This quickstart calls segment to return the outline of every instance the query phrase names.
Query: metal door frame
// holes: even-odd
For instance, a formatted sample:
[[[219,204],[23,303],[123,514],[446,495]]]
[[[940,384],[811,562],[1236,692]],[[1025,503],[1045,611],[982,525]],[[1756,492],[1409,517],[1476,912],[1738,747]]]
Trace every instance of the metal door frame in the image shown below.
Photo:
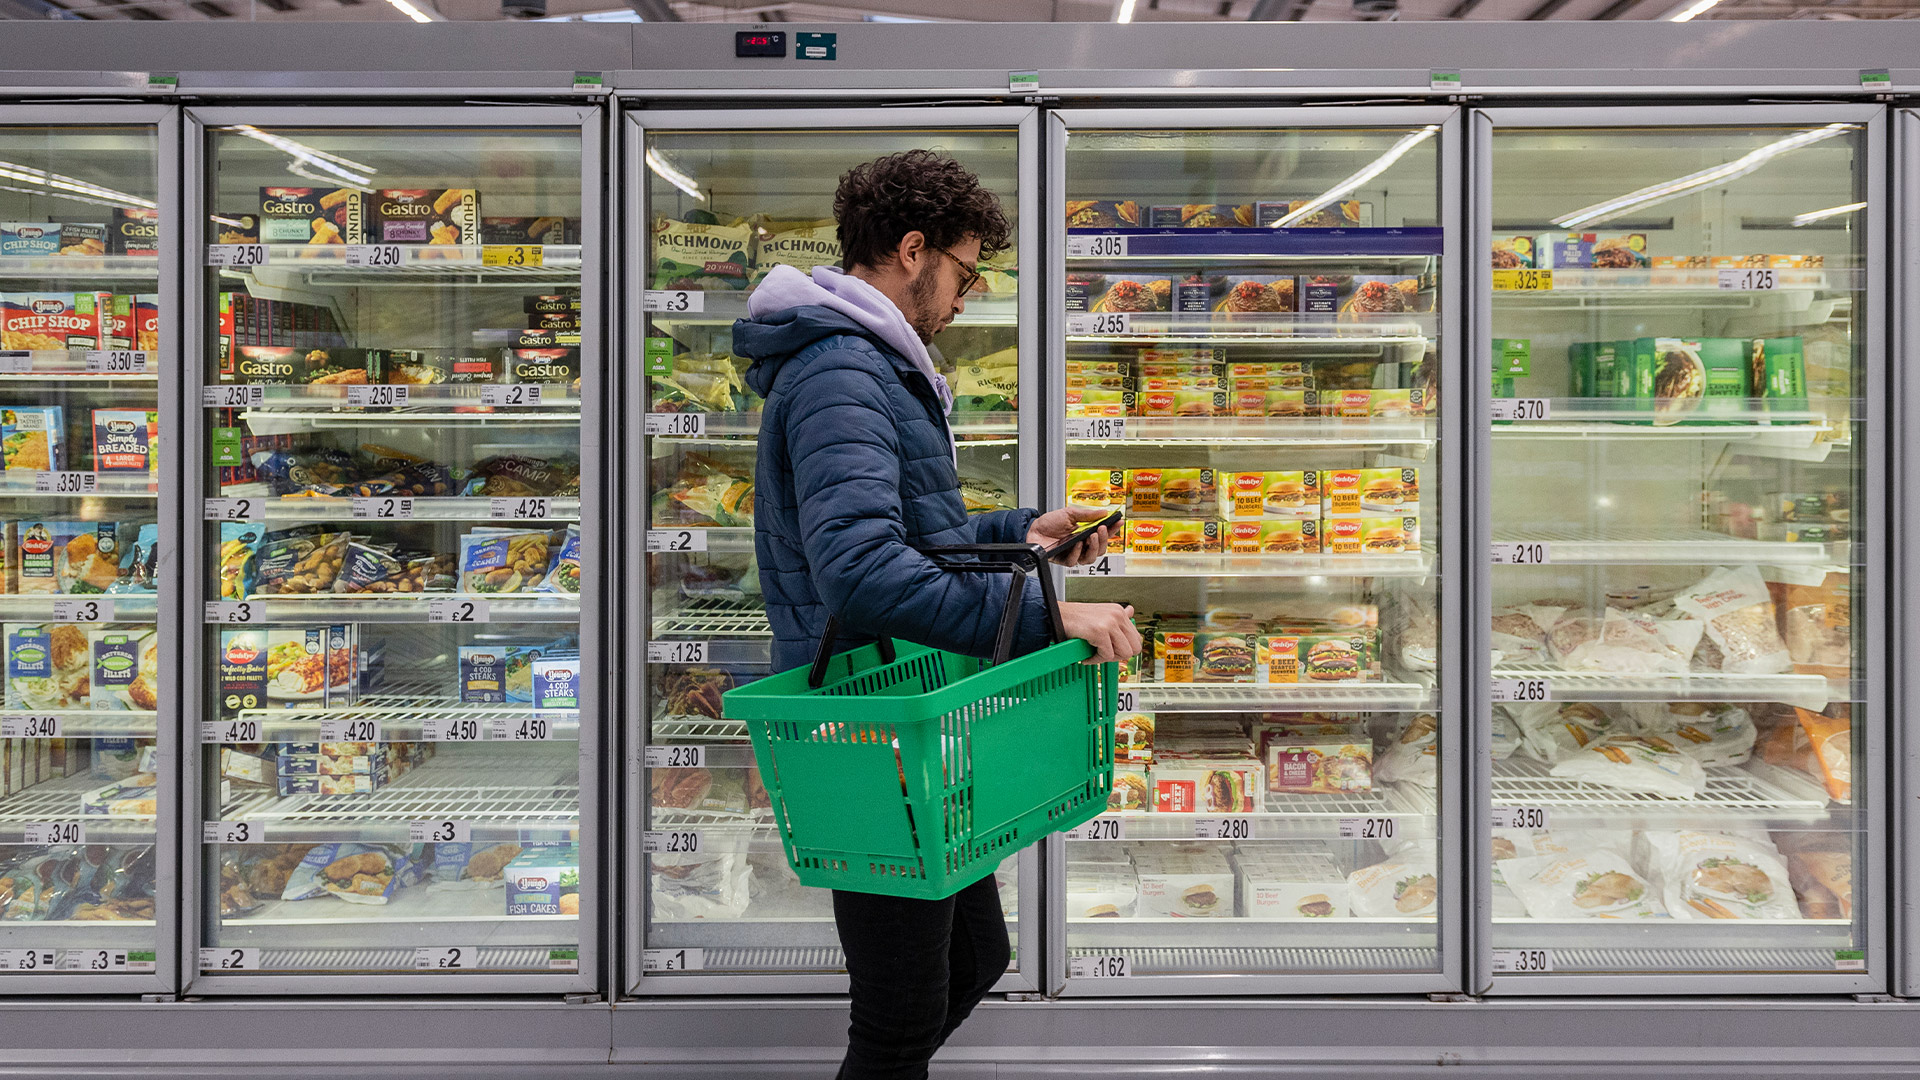
[[[1473,112],[1475,153],[1472,181],[1472,219],[1483,226],[1471,235],[1473,367],[1476,457],[1490,461],[1491,339],[1492,148],[1501,128],[1679,128],[1716,129],[1823,123],[1859,123],[1864,131],[1857,160],[1870,216],[1861,231],[1867,314],[1858,348],[1864,386],[1885,385],[1885,279],[1880,270],[1886,237],[1887,108],[1864,104],[1729,105],[1666,107],[1653,114],[1634,106],[1478,108]],[[1868,843],[1868,910],[1855,912],[1855,923],[1867,932],[1867,972],[1680,974],[1655,973],[1492,975],[1491,903],[1476,913],[1480,943],[1473,956],[1472,992],[1516,996],[1584,996],[1666,994],[1838,994],[1883,992],[1891,985],[1886,841]],[[1883,606],[1866,601],[1863,701],[1869,716],[1892,718],[1886,634],[1893,623]],[[1467,627],[1473,685],[1490,685],[1490,575],[1481,575],[1473,623]],[[1868,393],[1863,402],[1869,432],[1863,445],[1857,438],[1853,454],[1865,464],[1888,460],[1887,395]],[[1868,806],[1869,828],[1887,829],[1891,821],[1880,778],[1872,769],[1855,768],[1856,802]],[[1483,792],[1490,789],[1491,704],[1483,692],[1473,697],[1480,720],[1476,781]],[[1899,595],[1885,544],[1865,544],[1869,581],[1885,580],[1888,586],[1855,596]],[[1468,808],[1481,865],[1491,865],[1490,804],[1475,799]],[[1866,518],[1880,535],[1888,504],[1885,479],[1868,476]],[[1490,506],[1490,469],[1481,468],[1474,475],[1476,511]],[[1478,551],[1490,551],[1491,511],[1475,515]],[[1877,729],[1891,734],[1895,724],[1881,721]],[[1855,756],[1861,763],[1882,755]]]
[[[151,974],[68,974],[50,978],[21,977],[19,973],[0,974],[0,996],[78,993],[168,994],[180,984],[179,932],[182,908],[178,900],[183,786],[179,779],[181,694],[177,672],[182,658],[177,647],[163,651],[155,738],[159,806],[155,824],[155,971]],[[156,395],[162,431],[178,430],[181,424],[180,325],[172,313],[178,310],[181,283],[179,273],[181,180],[179,150],[181,110],[171,104],[0,104],[0,126],[153,127],[157,198],[161,216],[157,270],[161,319]],[[178,548],[180,497],[178,453],[163,457],[156,508],[161,548],[158,578],[162,583],[180,582]],[[155,631],[162,642],[179,639],[180,623],[179,587],[167,585],[157,592]],[[15,929],[27,929],[32,923],[15,923]]]
[[[1401,127],[1425,124],[1439,125],[1437,212],[1443,233],[1442,282],[1461,281],[1463,165],[1462,110],[1449,105],[1371,106],[1065,109],[1049,112],[1047,179],[1049,205],[1047,258],[1048,314],[1044,414],[1048,423],[1046,490],[1049,505],[1064,504],[1065,448],[1057,418],[1064,416],[1066,213],[1066,144],[1071,131]],[[1132,997],[1273,994],[1393,994],[1458,992],[1463,981],[1465,951],[1458,912],[1471,895],[1471,876],[1461,848],[1463,792],[1447,778],[1459,776],[1466,733],[1461,680],[1439,679],[1438,693],[1443,736],[1438,744],[1436,808],[1440,895],[1435,926],[1441,966],[1436,971],[1405,973],[1286,973],[1153,976],[1068,982],[1064,900],[1064,838],[1057,833],[1046,840],[1050,995]],[[1443,536],[1467,518],[1463,498],[1466,459],[1461,410],[1445,403],[1467,400],[1460,374],[1463,351],[1461,306],[1462,286],[1455,285],[1437,303],[1442,394],[1435,438],[1440,449],[1438,515]],[[1461,574],[1473,565],[1462,558],[1462,545],[1443,538],[1434,571],[1440,576],[1438,626],[1459,626],[1466,591]],[[1272,922],[1275,940],[1284,940],[1287,923]],[[1443,662],[1436,664],[1436,676],[1450,668]]]
[[[1017,244],[1025,260],[1039,250],[1040,178],[1039,109],[1032,106],[921,106],[846,108],[646,109],[642,101],[624,98],[620,136],[621,184],[622,341],[620,370],[631,377],[620,403],[625,416],[644,416],[648,407],[646,378],[640,377],[645,320],[642,304],[649,230],[645,144],[650,131],[706,133],[765,130],[860,134],[907,129],[1011,129],[1016,140],[1018,189]],[[624,658],[625,715],[635,720],[622,728],[623,813],[614,838],[624,864],[622,898],[624,975],[617,984],[626,996],[705,995],[753,993],[846,993],[845,973],[807,972],[784,974],[681,973],[647,976],[641,972],[649,908],[640,838],[650,811],[640,729],[648,722],[646,644],[651,630],[650,596],[626,593]],[[1032,992],[1039,987],[1042,943],[1039,847],[1035,844],[1019,853],[1019,917],[1012,936],[1018,964],[995,985],[995,992]],[[1030,403],[1038,385],[1039,285],[1025,275],[1017,297],[1019,376]],[[646,439],[633,431],[621,458],[625,491],[650,491]],[[1037,454],[1028,451],[1017,458],[1020,501],[1027,506],[1041,491]],[[629,542],[644,538],[649,510],[645,498],[627,498],[621,520]],[[1038,410],[1029,405],[1018,410],[1018,440],[1023,447],[1037,447],[1043,430]]]
[[[582,655],[578,838],[582,857],[577,970],[570,973],[471,973],[453,977],[397,973],[208,975],[197,973],[203,919],[202,848],[197,819],[183,814],[183,882],[182,955],[196,961],[183,967],[182,990],[213,995],[376,993],[431,995],[486,993],[585,993],[600,986],[602,905],[610,893],[601,825],[601,728],[609,715],[605,670],[612,657],[593,651],[608,639],[603,611],[613,586],[605,546],[585,540],[607,536],[603,501],[608,491],[600,455],[608,396],[588,391],[589,378],[604,379],[610,370],[606,351],[602,256],[593,240],[605,234],[598,189],[603,177],[604,110],[596,105],[571,103],[555,105],[350,107],[340,106],[193,106],[186,109],[183,149],[184,234],[182,286],[182,343],[190,345],[192,361],[180,364],[186,400],[197,402],[204,381],[209,295],[201,253],[206,245],[204,208],[213,128],[230,124],[361,129],[370,132],[479,127],[519,127],[577,131],[581,139],[581,347],[583,383],[580,433],[582,566],[580,633]],[[205,627],[195,620],[184,635],[183,699],[199,704],[207,693]],[[189,612],[204,598],[205,522],[195,513],[184,530],[182,579],[200,585]],[[196,721],[183,726],[182,790],[193,793],[199,813],[202,751]],[[182,427],[175,460],[197,466],[208,459],[204,413],[196,407],[196,422]],[[204,468],[184,468],[185,507],[198,507],[207,492]]]
[[[1920,279],[1910,261],[1920,257],[1920,207],[1913,202],[1920,194],[1920,112],[1909,104],[1894,115],[1892,125],[1892,169],[1893,225],[1888,262],[1891,268],[1890,340],[1893,357],[1905,360],[1920,341]],[[1911,571],[1920,555],[1910,524],[1920,505],[1920,469],[1916,462],[1920,442],[1903,425],[1892,437],[1888,458],[1892,475],[1890,527],[1899,528],[1890,545],[1894,579],[1884,594],[1896,598],[1897,614],[1892,628],[1894,669],[1892,701],[1906,704],[1912,699],[1907,670],[1912,642],[1920,632],[1920,587]],[[1894,966],[1895,992],[1903,996],[1920,996],[1920,911],[1914,900],[1920,893],[1920,860],[1908,850],[1914,834],[1908,813],[1894,813],[1887,845],[1891,853],[1897,955]],[[1887,757],[1895,765],[1890,796],[1893,805],[1906,807],[1920,791],[1920,760],[1915,759],[1916,742],[1907,735],[1904,724],[1891,724]],[[1920,416],[1920,383],[1902,362],[1886,364],[1894,411],[1905,422]]]

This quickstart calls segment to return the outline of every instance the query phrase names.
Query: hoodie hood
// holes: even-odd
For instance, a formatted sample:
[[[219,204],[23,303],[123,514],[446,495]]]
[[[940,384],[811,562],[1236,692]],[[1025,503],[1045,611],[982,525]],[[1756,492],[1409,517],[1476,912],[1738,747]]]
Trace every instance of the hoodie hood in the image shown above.
[[[833,267],[816,267],[809,276],[792,267],[780,264],[770,271],[749,297],[749,318],[736,325],[734,339],[736,351],[755,361],[746,378],[753,389],[764,397],[770,390],[780,364],[764,362],[793,355],[822,337],[853,330],[876,338],[909,362],[932,386],[945,414],[952,409],[952,393],[944,377],[936,371],[927,348],[899,308],[876,288]]]

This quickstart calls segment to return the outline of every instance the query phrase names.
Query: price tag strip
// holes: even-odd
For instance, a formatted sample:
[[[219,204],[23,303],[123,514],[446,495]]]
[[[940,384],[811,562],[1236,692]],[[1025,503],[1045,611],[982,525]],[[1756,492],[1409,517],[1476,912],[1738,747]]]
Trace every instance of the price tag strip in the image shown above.
[[[373,743],[383,741],[381,723],[377,718],[323,717],[319,726],[321,742],[358,742]]]
[[[694,971],[704,969],[704,949],[696,948],[681,949],[644,949],[642,953],[642,972]]]
[[[706,414],[702,412],[686,412],[682,413],[647,413],[644,422],[644,433],[649,436],[700,437],[705,435]]]
[[[1491,401],[1491,419],[1498,421],[1543,421],[1551,418],[1551,407],[1549,399],[1528,398],[1496,398]]]
[[[1126,557],[1122,555],[1105,555],[1091,563],[1065,567],[1067,576],[1116,577],[1125,575]]]
[[[51,606],[51,620],[57,622],[81,623],[112,622],[115,618],[115,602],[110,599],[86,599],[67,598],[54,600]]]
[[[62,720],[56,716],[12,715],[0,715],[0,738],[62,738]]]
[[[409,404],[410,389],[405,386],[375,385],[350,385],[347,389],[347,405],[355,407],[403,407]]]
[[[427,622],[432,623],[473,624],[490,622],[490,601],[482,599],[450,599],[442,598],[429,601]]]
[[[1396,819],[1389,817],[1344,817],[1337,820],[1338,836],[1343,839],[1391,840],[1396,835],[1397,829]]]
[[[496,519],[532,520],[548,520],[551,515],[551,499],[544,497],[528,497],[524,498],[496,497],[489,500],[489,516]]]
[[[484,245],[481,250],[481,262],[483,266],[496,267],[536,267],[544,265],[544,254],[542,245]]]
[[[1194,819],[1194,837],[1201,839],[1227,840],[1252,839],[1255,833],[1253,819],[1246,817],[1205,817]]]
[[[1130,959],[1122,955],[1072,957],[1069,962],[1069,977],[1074,978],[1103,978],[1130,977],[1132,973]]]
[[[497,720],[490,722],[489,737],[495,741],[548,741],[554,737],[554,726],[552,720],[544,717],[530,717],[519,721]]]
[[[1119,689],[1116,693],[1116,711],[1122,713],[1129,713],[1142,711],[1139,706],[1139,696],[1137,691],[1129,689]]]
[[[1492,286],[1494,291],[1551,291],[1553,287],[1553,269],[1500,269],[1492,271]]]
[[[261,962],[261,950],[256,948],[200,948],[198,958],[201,972],[245,971],[258,970]]]
[[[231,721],[200,721],[200,742],[209,744],[230,743],[258,743],[263,741],[261,723],[256,720],[235,720]]]
[[[1551,681],[1544,679],[1493,679],[1491,690],[1491,701],[1495,703],[1516,703],[1543,702],[1552,700]]]
[[[700,745],[648,745],[643,752],[644,765],[648,768],[702,768],[706,763],[705,747]]]
[[[1129,235],[1069,235],[1066,244],[1067,257],[1091,257],[1124,258],[1129,254]]]
[[[643,831],[643,852],[649,854],[693,854],[701,851],[701,834],[694,830],[662,831]]]
[[[501,384],[482,386],[480,396],[482,405],[493,407],[536,407],[542,404],[543,387],[539,384]]]
[[[209,601],[204,604],[203,621],[207,623],[234,624],[247,624],[264,617],[264,612],[255,601]]]
[[[687,290],[647,290],[643,295],[643,310],[647,312],[675,314],[704,313],[704,292]]]
[[[403,263],[403,251],[401,246],[396,244],[377,244],[375,245],[355,245],[347,246],[344,251],[344,264],[349,267],[372,268],[397,268]]]
[[[262,500],[249,498],[206,498],[204,502],[204,516],[206,520],[227,521],[259,520],[265,517],[265,508]]]
[[[1495,828],[1536,831],[1549,829],[1550,814],[1546,807],[1493,807],[1491,811],[1491,825]]]
[[[478,954],[477,948],[470,946],[438,946],[415,948],[413,966],[417,970],[462,970],[474,965]]]
[[[1078,417],[1066,419],[1064,423],[1065,438],[1079,440],[1119,440],[1127,438],[1127,422],[1125,418],[1111,417]]]
[[[1094,314],[1078,314],[1069,316],[1067,330],[1070,335],[1126,335],[1132,333],[1130,313],[1105,312]]]
[[[471,823],[463,821],[446,821],[414,821],[408,823],[409,843],[471,843]]]
[[[72,821],[68,822],[46,822],[28,823],[21,826],[25,844],[38,845],[76,845],[85,843],[86,830],[83,822]]]
[[[51,950],[21,949],[0,949],[0,971],[30,971],[57,970],[55,952]]]
[[[645,551],[652,553],[703,552],[708,550],[706,533],[703,529],[660,530],[651,528],[645,535]]]
[[[703,641],[648,641],[647,646],[647,662],[652,663],[683,664],[704,664],[708,662],[709,642]]]
[[[261,385],[224,385],[202,387],[202,405],[211,408],[246,408],[259,407],[264,404],[265,388]]]
[[[34,474],[34,492],[73,495],[90,495],[98,492],[98,474],[94,472],[64,471],[41,471]]]
[[[1492,972],[1496,974],[1549,973],[1553,971],[1553,950],[1539,949],[1493,949],[1492,954]]]
[[[0,350],[0,374],[33,374],[36,370],[35,363],[32,353],[26,350]]]
[[[80,950],[62,950],[59,955],[59,969],[65,971],[94,972],[151,972],[156,970],[156,954],[150,951],[131,951],[123,949],[84,949]]]
[[[205,844],[240,844],[265,842],[266,828],[250,821],[204,821],[202,828],[202,839]]]
[[[478,719],[468,718],[427,718],[422,721],[422,741],[472,742],[481,740],[481,727]]]
[[[119,374],[145,374],[148,369],[148,352],[135,350],[96,350],[85,353],[86,370],[90,373]]]
[[[1720,291],[1771,291],[1777,289],[1777,275],[1773,269],[1720,269],[1717,273],[1717,286]]]
[[[247,268],[267,264],[270,250],[263,244],[213,244],[207,246],[207,265],[216,267]]]
[[[1126,831],[1124,818],[1106,816],[1095,818],[1069,830],[1064,835],[1069,840],[1106,841],[1124,840]]]
[[[412,518],[414,511],[414,500],[409,497],[357,497],[352,500],[352,516],[356,519],[394,520]]]
[[[1551,562],[1551,544],[1542,542],[1494,542],[1492,546],[1492,563],[1500,565],[1543,565]]]

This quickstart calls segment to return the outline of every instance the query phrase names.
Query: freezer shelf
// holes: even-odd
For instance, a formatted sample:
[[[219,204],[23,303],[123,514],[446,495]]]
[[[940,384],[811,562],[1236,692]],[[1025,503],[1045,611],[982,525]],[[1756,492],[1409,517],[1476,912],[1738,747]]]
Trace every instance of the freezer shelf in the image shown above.
[[[1084,935],[1099,928],[1075,921],[1075,945],[1067,949],[1070,966],[1075,959],[1117,956],[1127,957],[1132,975],[1229,975],[1283,971],[1291,974],[1402,973],[1435,970],[1439,964],[1438,949],[1427,943],[1437,933],[1433,922],[1407,924],[1398,920],[1351,919],[1310,921],[1199,919],[1170,920],[1164,929],[1127,920],[1093,920],[1111,930],[1111,945],[1101,946],[1098,935],[1090,945],[1078,944]],[[1284,938],[1295,940],[1310,936],[1316,943],[1296,946],[1266,946],[1258,942]],[[1139,944],[1144,930],[1178,943],[1161,946]],[[1068,983],[1087,982],[1099,986],[1107,980],[1070,977]],[[1414,942],[1403,945],[1392,944],[1394,932]]]
[[[1342,820],[1392,818],[1397,837],[1431,837],[1435,814],[1433,791],[1389,785],[1374,791],[1315,795],[1262,792],[1262,810],[1245,813],[1179,813],[1127,812],[1102,814],[1096,821],[1119,822],[1120,841],[1168,841],[1173,842],[1286,839],[1355,839],[1352,835],[1341,837],[1342,830],[1354,831],[1358,822],[1343,827]],[[1246,835],[1219,836],[1222,821],[1246,823]],[[1110,841],[1070,839],[1076,844],[1098,845]]]
[[[728,553],[744,553],[754,551],[754,529],[745,527],[660,524],[650,525],[649,532],[667,534],[663,541],[670,546],[670,550],[653,550],[650,542],[649,549],[654,554],[698,553],[704,551]]]
[[[1247,222],[1245,227],[1205,228],[1112,228],[1079,226],[1068,228],[1067,257],[1078,270],[1110,262],[1198,258],[1210,261],[1241,258],[1267,262],[1310,260],[1316,268],[1330,262],[1405,264],[1410,260],[1443,254],[1444,229],[1433,227],[1252,227],[1257,223]]]
[[[511,245],[470,246],[406,244],[379,246],[398,247],[400,262],[393,266],[348,266],[349,258],[365,258],[348,245],[264,244],[267,262],[245,269],[223,269],[223,275],[255,281],[269,288],[290,288],[305,285],[340,286],[384,286],[453,285],[519,288],[549,284],[578,284],[581,271],[580,245],[519,245],[539,254],[520,265],[489,264],[500,255],[488,255],[488,247],[506,248]],[[232,245],[209,245],[209,258],[216,251]]]
[[[18,278],[48,280],[156,281],[160,272],[158,256],[0,256],[0,278]]]
[[[84,827],[84,836],[79,842],[90,844],[149,844],[155,840],[156,819],[153,815],[133,816],[82,815],[84,794],[116,783],[87,773],[67,777],[43,782],[0,799],[0,844],[22,844],[30,842],[24,834],[24,827],[31,824],[60,823],[78,823]]]
[[[1546,680],[1553,701],[1739,702],[1760,701],[1777,702],[1817,711],[1832,701],[1849,700],[1846,686],[1830,686],[1828,679],[1817,675],[1771,674],[1594,672],[1557,669],[1543,664],[1517,664],[1493,669],[1492,680]]]
[[[384,495],[362,499],[342,498],[252,497],[247,513],[250,519],[263,518],[268,521],[309,521],[342,522],[357,520],[402,521],[406,520],[523,522],[537,525],[543,521],[578,521],[582,504],[578,497],[437,497]],[[207,509],[207,520],[226,520],[221,506],[210,504]],[[496,504],[506,512],[496,514]],[[364,514],[356,514],[356,508],[364,508]]]
[[[1390,555],[1123,555],[1124,562],[1107,564],[1111,569],[1107,574],[1091,573],[1099,567],[1069,569],[1069,576],[1118,577],[1194,577],[1235,576],[1282,577],[1362,577],[1425,578],[1432,574],[1435,551],[1430,547],[1418,554]],[[1075,572],[1087,568],[1089,573]]]
[[[1857,949],[1850,920],[1740,920],[1663,918],[1643,920],[1569,920],[1495,919],[1501,948],[1548,949],[1553,974],[1641,972],[1684,973],[1736,972],[1740,974],[1838,972],[1836,952]],[[1515,974],[1501,977],[1525,980],[1530,975]]]
[[[656,639],[668,638],[699,639],[718,637],[766,637],[771,633],[765,609],[757,602],[710,599],[686,599],[675,607],[660,610],[661,605],[656,608],[652,624],[652,636]]]
[[[1219,447],[1282,445],[1318,445],[1359,446],[1434,442],[1436,422],[1429,420],[1275,418],[1259,419],[1226,417],[1191,419],[1151,417],[1126,417],[1124,436],[1110,439],[1068,437],[1066,446],[1123,449],[1131,445]],[[1076,420],[1070,417],[1066,423],[1070,433]]]
[[[222,807],[220,822],[249,822],[251,843],[342,842],[407,844],[413,823],[468,823],[474,843],[577,841],[579,782],[573,744],[566,744],[560,753],[543,754],[531,747],[523,754],[484,760],[441,754],[365,797],[280,796],[269,792],[236,794],[234,801]]]
[[[154,738],[157,733],[157,713],[153,711],[118,710],[58,709],[33,710],[23,706],[0,712],[0,729],[4,729],[11,722],[23,722],[29,718],[38,721],[49,717],[58,721],[57,734],[6,737],[81,739],[110,738]]]
[[[0,497],[46,501],[93,498],[150,501],[158,498],[157,481],[147,474],[124,475],[79,471],[38,473],[21,473],[16,471],[0,479]],[[94,490],[83,490],[90,481]]]
[[[1161,712],[1339,711],[1403,711],[1432,708],[1437,695],[1431,683],[1389,681],[1309,684],[1206,684],[1122,683],[1119,690],[1135,692],[1138,711]]]
[[[462,621],[476,623],[578,623],[581,605],[577,596],[561,594],[499,594],[431,593],[427,594],[337,594],[250,596],[244,602],[251,607],[249,623],[334,621],[372,623],[418,623]],[[490,610],[487,617],[462,620],[433,617],[436,603],[484,602]],[[232,626],[236,621],[208,609],[206,622]]]
[[[1337,322],[1309,313],[1206,313],[1198,315],[1163,312],[1068,314],[1066,341],[1072,344],[1107,342],[1129,344],[1187,341],[1216,344],[1296,344],[1305,346],[1356,347],[1368,348],[1385,345],[1424,345],[1437,336],[1437,316],[1429,314],[1356,315],[1343,313]]]
[[[702,435],[659,434],[649,436],[655,443],[665,445],[686,442],[708,442],[722,440],[748,445],[756,443],[762,415],[758,412],[710,412],[697,414],[679,413],[649,413],[668,419],[690,415],[701,416]],[[967,439],[978,436],[1015,435],[1018,431],[1017,413],[1002,411],[961,412],[948,415],[948,424],[963,449],[970,444]]]
[[[1625,298],[1615,294],[1674,293],[1703,293],[1747,304],[1773,294],[1796,291],[1833,292],[1857,292],[1865,290],[1866,270],[1853,268],[1773,269],[1775,289],[1727,291],[1720,286],[1720,269],[1597,269],[1553,268],[1551,289],[1493,289],[1496,301],[1548,301],[1556,294],[1598,294],[1605,297],[1610,308]]]
[[[1550,775],[1550,764],[1517,756],[1493,763],[1491,799],[1494,806],[1547,809],[1553,829],[1573,828],[1627,830],[1648,829],[1721,829],[1772,823],[1811,824],[1831,821],[1826,800],[1792,792],[1740,767],[1708,769],[1706,787],[1689,800],[1627,791]]]
[[[1823,564],[1833,561],[1827,544],[1804,542],[1769,542],[1736,537],[1703,529],[1592,529],[1527,527],[1522,529],[1495,528],[1494,543],[1546,543],[1551,545],[1551,562],[1576,564],[1779,565]]]
[[[96,949],[152,951],[157,923],[152,920],[121,919],[46,921],[15,920],[0,925],[0,952],[18,949],[45,949],[81,953]],[[77,966],[66,967],[57,956],[50,971],[86,971],[89,957],[81,957]],[[21,968],[0,968],[0,978],[20,972]],[[50,970],[42,960],[40,970]]]
[[[704,291],[647,290],[648,306],[658,302],[663,309],[646,311],[646,317],[657,327],[718,325],[731,326],[736,320],[747,318],[750,291]],[[1017,296],[1013,294],[970,294],[966,300],[966,310],[954,319],[952,326],[1014,326],[1017,321]]]
[[[382,694],[364,698],[354,706],[335,708],[242,710],[237,717],[239,724],[258,724],[247,739],[227,738],[234,726],[234,721],[202,721],[202,743],[231,743],[320,741],[321,725],[371,719],[378,722],[382,741],[513,742],[511,735],[495,737],[495,725],[504,724],[510,729],[536,716],[548,722],[548,741],[577,742],[579,731],[577,710],[534,709],[530,704],[461,704],[442,697]],[[462,730],[455,725],[465,725],[472,738],[462,738],[447,732]]]
[[[36,386],[42,383],[54,383],[62,390],[86,387],[85,392],[101,396],[112,395],[117,399],[152,401],[155,396],[157,353],[134,351],[136,355],[144,356],[149,369],[144,372],[105,372],[89,371],[88,354],[129,351],[125,350],[92,350],[75,348],[55,350],[0,350],[0,386]]]
[[[429,882],[397,891],[387,904],[376,906],[354,904],[324,896],[292,901],[272,899],[253,912],[223,917],[219,926],[222,944],[240,946],[255,940],[285,948],[325,948],[346,934],[368,948],[435,946],[477,947],[484,951],[481,966],[489,966],[486,953],[505,947],[548,946],[571,937],[576,915],[506,916],[504,882]],[[411,955],[401,966],[411,967]]]

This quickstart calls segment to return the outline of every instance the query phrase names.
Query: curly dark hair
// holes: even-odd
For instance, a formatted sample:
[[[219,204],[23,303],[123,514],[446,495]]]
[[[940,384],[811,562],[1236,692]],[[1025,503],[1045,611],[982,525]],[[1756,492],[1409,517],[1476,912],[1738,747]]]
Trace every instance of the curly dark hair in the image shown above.
[[[951,157],[920,148],[890,155],[856,166],[841,176],[833,205],[845,268],[878,266],[910,231],[922,231],[930,247],[949,248],[970,236],[980,239],[982,261],[1010,247],[1011,226],[995,195],[981,186],[978,176]]]

